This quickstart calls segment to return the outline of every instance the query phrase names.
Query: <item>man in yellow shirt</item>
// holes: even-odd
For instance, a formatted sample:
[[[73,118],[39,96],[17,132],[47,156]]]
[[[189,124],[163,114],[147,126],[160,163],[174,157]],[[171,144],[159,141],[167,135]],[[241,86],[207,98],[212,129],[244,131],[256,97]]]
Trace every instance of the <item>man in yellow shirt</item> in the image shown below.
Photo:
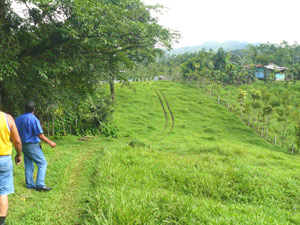
[[[14,119],[10,115],[0,111],[0,225],[4,225],[8,209],[8,194],[14,193],[13,174],[13,166],[11,157],[12,151],[12,144],[14,144],[17,153],[15,157],[15,162],[17,165],[21,163],[22,159],[22,145]]]

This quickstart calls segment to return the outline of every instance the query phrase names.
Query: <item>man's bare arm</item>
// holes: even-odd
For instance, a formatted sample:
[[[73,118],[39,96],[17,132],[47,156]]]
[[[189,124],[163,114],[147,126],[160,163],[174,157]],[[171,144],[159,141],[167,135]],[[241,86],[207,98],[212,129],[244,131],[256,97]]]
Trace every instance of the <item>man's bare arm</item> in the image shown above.
[[[8,123],[10,129],[10,133],[12,141],[16,150],[17,154],[15,158],[15,160],[16,164],[20,164],[22,161],[22,144],[21,139],[18,132],[15,122],[12,116],[8,114],[5,115],[7,115]]]
[[[43,141],[47,143],[53,148],[57,147],[56,146],[56,143],[47,138],[44,134],[39,134],[38,137]]]

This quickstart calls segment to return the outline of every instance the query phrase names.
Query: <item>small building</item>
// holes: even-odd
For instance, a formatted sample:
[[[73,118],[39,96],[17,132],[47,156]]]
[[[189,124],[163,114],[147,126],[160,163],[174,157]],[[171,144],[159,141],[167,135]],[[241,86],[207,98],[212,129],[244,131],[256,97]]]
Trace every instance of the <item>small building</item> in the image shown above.
[[[274,76],[275,81],[283,81],[285,80],[285,76],[284,72],[288,69],[285,67],[280,67],[272,63],[271,63],[268,65],[264,66],[261,64],[256,65],[256,69],[255,74],[256,78],[264,80],[262,79],[264,79],[268,77],[270,73],[275,73],[275,78]]]
[[[164,80],[166,78],[163,76],[155,76],[153,80],[155,81]]]
[[[264,79],[264,66],[261,64],[260,64],[256,65],[256,67],[255,74],[256,78],[260,79]]]

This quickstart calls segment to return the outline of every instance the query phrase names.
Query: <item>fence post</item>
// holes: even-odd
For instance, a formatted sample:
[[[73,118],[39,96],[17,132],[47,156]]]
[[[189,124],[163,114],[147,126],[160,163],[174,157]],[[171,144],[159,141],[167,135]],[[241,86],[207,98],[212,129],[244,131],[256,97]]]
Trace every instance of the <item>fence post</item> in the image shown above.
[[[266,128],[266,133],[265,138],[267,141],[268,137],[268,125]]]
[[[264,124],[262,127],[260,136],[263,137],[264,128]]]

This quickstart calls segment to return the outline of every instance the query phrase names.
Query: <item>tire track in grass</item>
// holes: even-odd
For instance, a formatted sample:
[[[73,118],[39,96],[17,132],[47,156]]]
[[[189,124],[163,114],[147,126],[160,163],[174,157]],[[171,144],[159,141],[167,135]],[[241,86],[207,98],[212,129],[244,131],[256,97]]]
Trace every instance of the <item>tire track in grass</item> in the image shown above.
[[[168,118],[167,113],[162,100],[159,94],[159,93],[156,88],[153,88],[153,89],[155,92],[158,98],[164,113],[165,121],[165,123],[163,131],[165,131],[167,127],[168,122]]]
[[[170,131],[168,132],[172,132],[174,128],[175,124],[175,119],[171,109],[167,100],[165,96],[161,90],[160,92],[164,99],[170,114],[172,122]]]
[[[153,88],[158,98],[164,113],[165,119],[165,125],[163,131],[165,132],[167,128],[168,124],[168,114],[169,112],[171,119],[171,125],[170,129],[167,133],[163,133],[163,135],[157,140],[159,141],[163,140],[166,136],[172,132],[175,126],[175,120],[174,115],[172,111],[168,101],[164,94],[163,95],[162,91],[155,88]],[[166,109],[167,107],[167,111]],[[167,112],[168,109],[168,113]]]

